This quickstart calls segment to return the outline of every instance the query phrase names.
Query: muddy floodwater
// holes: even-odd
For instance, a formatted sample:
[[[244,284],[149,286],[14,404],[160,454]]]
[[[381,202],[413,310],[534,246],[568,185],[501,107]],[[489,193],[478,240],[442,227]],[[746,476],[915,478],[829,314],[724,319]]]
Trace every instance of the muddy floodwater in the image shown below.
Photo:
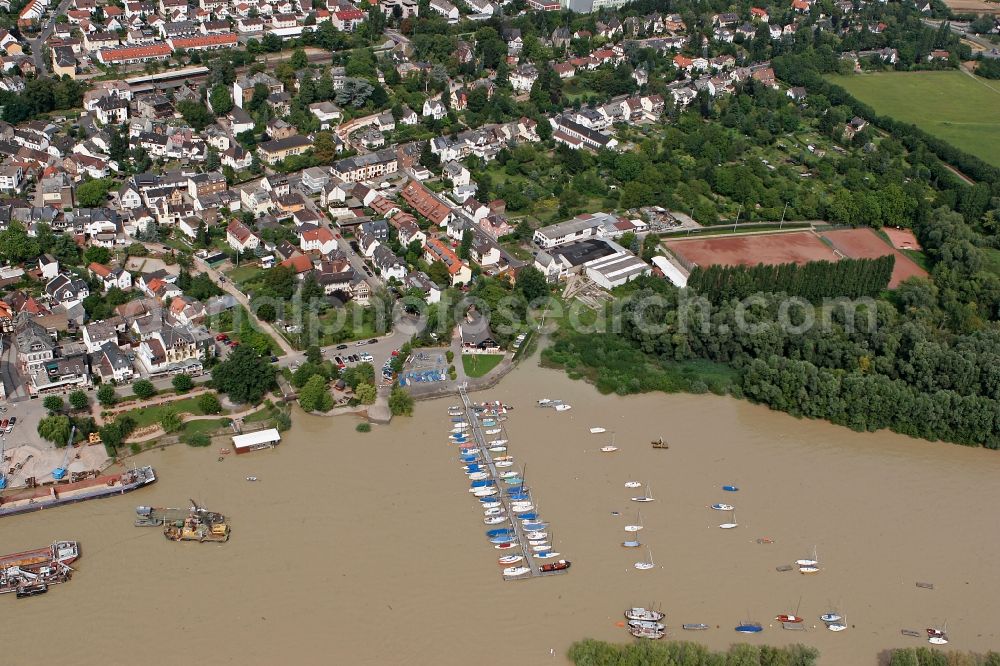
[[[153,486],[126,496],[0,520],[2,553],[38,547],[59,539],[78,539],[83,550],[72,581],[36,598],[0,597],[5,661],[15,663],[252,664],[562,664],[567,646],[581,637],[630,641],[620,623],[624,607],[654,604],[665,612],[671,635],[723,648],[738,640],[776,644],[802,642],[819,648],[825,665],[876,664],[877,653],[892,647],[927,644],[899,631],[947,625],[952,648],[982,651],[999,646],[1000,577],[994,571],[1000,540],[996,515],[1000,453],[883,434],[861,434],[820,422],[802,421],[730,398],[685,395],[601,396],[590,386],[528,362],[478,399],[499,399],[516,407],[504,424],[517,464],[527,463],[526,478],[559,552],[574,563],[568,575],[504,583],[495,551],[484,538],[483,516],[447,438],[450,398],[417,404],[416,415],[358,435],[352,417],[327,419],[298,415],[279,448],[217,461],[219,451],[177,447],[146,453],[137,460],[154,465],[161,479]],[[231,517],[232,541],[222,545],[166,542],[159,529],[133,527],[135,505],[186,506],[190,498]],[[822,572],[811,576],[775,571],[816,549]],[[623,549],[624,527],[641,507],[643,549]],[[846,615],[846,632],[825,631],[817,616],[832,609]],[[784,631],[772,619],[780,613],[804,615],[806,631]],[[646,483],[655,502],[632,503],[628,480]],[[766,629],[757,636],[739,636],[732,628],[743,621],[759,621]],[[534,406],[539,398],[560,398],[574,407],[563,413]],[[735,530],[717,527],[734,517],[708,508],[715,501],[735,504]],[[647,557],[647,546],[657,567],[639,572],[632,564]],[[682,623],[707,623],[709,631],[683,632]],[[654,451],[649,441],[662,436],[671,448]],[[618,452],[601,453],[613,436]],[[592,425],[608,429],[603,435],[589,434]]]

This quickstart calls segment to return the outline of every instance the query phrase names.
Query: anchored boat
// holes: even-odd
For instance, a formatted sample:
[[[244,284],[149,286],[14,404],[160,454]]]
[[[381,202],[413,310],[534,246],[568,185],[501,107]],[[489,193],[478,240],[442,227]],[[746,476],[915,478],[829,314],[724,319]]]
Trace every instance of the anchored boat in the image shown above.
[[[50,585],[66,582],[70,579],[72,572],[70,565],[80,557],[79,544],[74,541],[58,541],[47,547],[0,556],[0,594],[14,593],[18,599],[45,593]]]
[[[632,607],[634,608],[627,609],[624,614],[627,619],[632,620],[655,621],[662,620],[665,616],[665,614],[659,611],[638,607]]]

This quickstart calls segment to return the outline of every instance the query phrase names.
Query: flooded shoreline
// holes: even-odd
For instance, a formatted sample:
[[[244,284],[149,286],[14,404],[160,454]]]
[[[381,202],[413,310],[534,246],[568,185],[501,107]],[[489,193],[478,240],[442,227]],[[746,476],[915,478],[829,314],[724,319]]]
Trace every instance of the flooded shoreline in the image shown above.
[[[814,645],[824,664],[875,664],[880,651],[926,643],[899,633],[947,622],[953,649],[984,651],[1000,643],[994,621],[1000,587],[990,562],[1000,543],[991,518],[1000,461],[995,452],[911,439],[890,433],[858,433],[822,422],[805,421],[728,397],[684,395],[600,396],[591,386],[527,361],[492,389],[472,399],[496,399],[517,406],[506,423],[512,456],[528,465],[526,479],[559,551],[574,563],[567,576],[504,583],[478,509],[446,438],[451,397],[417,403],[414,417],[358,435],[353,417],[327,419],[298,414],[279,448],[216,461],[218,451],[173,447],[140,455],[135,462],[155,466],[161,481],[130,495],[0,520],[0,541],[5,552],[43,546],[57,539],[79,539],[82,553],[72,581],[34,599],[3,598],[11,659],[53,661],[72,645],[76,664],[105,663],[111,654],[133,653],[154,664],[172,664],[181,653],[205,663],[409,663],[464,664],[485,645],[484,629],[502,643],[503,657],[529,663],[563,663],[568,644],[585,637],[624,642],[632,639],[617,625],[626,606],[657,604],[666,612],[671,637],[723,648],[735,642]],[[158,531],[132,527],[135,505],[184,506],[190,498],[232,518],[232,540],[225,544],[168,543]],[[648,572],[633,569],[646,550],[622,548],[623,530],[642,506],[642,539],[658,565]],[[813,577],[774,569],[808,554],[816,546],[823,571]],[[846,614],[847,632],[824,631],[818,615],[832,609]],[[630,478],[649,484],[655,502],[638,505],[624,484]],[[773,616],[797,611],[808,631],[782,631]],[[722,501],[736,505],[738,529],[718,529],[728,516],[707,507]],[[574,409],[561,413],[533,406],[543,397],[566,400]],[[732,628],[746,620],[762,622],[766,630],[755,637],[736,634]],[[710,624],[709,631],[683,632],[681,623]],[[54,627],[60,627],[60,641],[38,641]],[[655,450],[649,442],[662,435],[671,449]],[[613,432],[619,452],[602,453]],[[728,482],[741,488],[737,494],[720,490]],[[934,590],[917,588],[916,581],[933,582]]]

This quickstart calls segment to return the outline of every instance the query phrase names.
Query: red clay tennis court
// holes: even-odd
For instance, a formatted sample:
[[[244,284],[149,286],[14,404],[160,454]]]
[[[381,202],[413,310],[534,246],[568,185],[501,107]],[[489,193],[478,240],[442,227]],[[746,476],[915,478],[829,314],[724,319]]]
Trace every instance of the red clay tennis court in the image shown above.
[[[891,254],[895,255],[895,263],[892,277],[889,284],[889,288],[895,288],[905,279],[915,276],[926,277],[927,273],[908,257],[888,244],[872,230],[867,228],[848,229],[824,232],[823,237],[830,241],[838,251],[851,258],[875,258]]]
[[[771,265],[789,263],[803,264],[818,260],[836,261],[838,257],[833,250],[813,232],[798,232],[746,235],[701,239],[668,240],[664,243],[671,251],[690,264],[697,264],[701,266],[720,265],[756,265],[760,263]]]

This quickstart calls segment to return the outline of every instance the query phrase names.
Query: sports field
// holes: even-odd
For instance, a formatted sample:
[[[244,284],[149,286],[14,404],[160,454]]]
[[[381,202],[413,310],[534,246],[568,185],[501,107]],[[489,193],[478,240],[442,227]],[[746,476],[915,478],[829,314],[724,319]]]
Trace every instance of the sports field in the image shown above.
[[[854,258],[875,258],[891,254],[897,257],[889,287],[894,288],[902,281],[915,275],[926,276],[926,272],[911,259],[881,238],[870,228],[829,231],[819,235],[810,231],[732,236],[714,238],[674,240],[665,241],[664,245],[687,266],[779,264],[786,263],[804,264],[811,261],[838,261],[841,257]]]
[[[687,262],[703,266],[716,265],[754,265],[761,263],[770,265],[793,262],[799,264],[821,260],[834,261],[838,259],[837,254],[812,231],[732,236],[715,238],[666,241],[664,245]]]
[[[826,232],[822,235],[842,254],[851,258],[876,258],[890,254],[896,255],[892,277],[889,284],[890,289],[897,287],[903,280],[915,276],[924,277],[928,274],[911,259],[898,250],[889,245],[871,229],[847,229]]]
[[[829,77],[830,81],[845,88],[861,101],[873,107],[877,113],[887,115],[901,121],[912,123],[926,131],[996,166],[1000,166],[1000,82],[980,79],[959,71],[901,72],[886,72]]]

